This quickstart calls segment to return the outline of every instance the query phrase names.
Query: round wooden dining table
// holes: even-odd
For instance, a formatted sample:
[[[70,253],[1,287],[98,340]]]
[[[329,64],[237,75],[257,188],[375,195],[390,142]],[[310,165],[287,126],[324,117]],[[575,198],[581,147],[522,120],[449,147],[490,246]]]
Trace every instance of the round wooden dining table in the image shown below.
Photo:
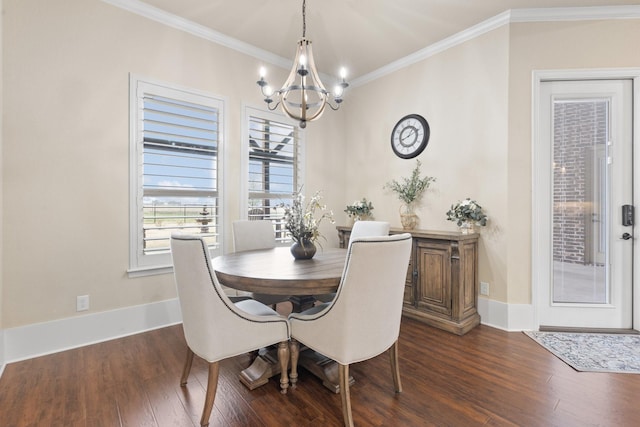
[[[212,266],[219,280],[223,285],[239,290],[264,294],[301,296],[326,294],[336,291],[340,282],[346,259],[346,250],[335,248],[319,249],[313,258],[308,260],[297,260],[293,258],[288,247],[278,247],[271,249],[237,252],[216,257],[212,261]]]
[[[337,290],[341,279],[346,259],[347,249],[330,248],[319,249],[313,258],[308,260],[297,260],[293,258],[288,247],[278,247],[271,249],[237,252],[224,255],[212,259],[212,267],[221,284],[237,290],[264,294],[289,295],[294,311],[299,312],[313,306],[315,302],[313,295],[329,294]],[[277,362],[277,354],[271,349],[264,349],[250,366],[240,373],[240,381],[251,390],[267,383],[269,378],[280,373],[280,366]],[[304,367],[322,380],[325,387],[335,393],[339,392],[339,382],[337,364],[321,354],[308,350],[300,353],[299,365]],[[351,376],[349,382],[354,383]]]

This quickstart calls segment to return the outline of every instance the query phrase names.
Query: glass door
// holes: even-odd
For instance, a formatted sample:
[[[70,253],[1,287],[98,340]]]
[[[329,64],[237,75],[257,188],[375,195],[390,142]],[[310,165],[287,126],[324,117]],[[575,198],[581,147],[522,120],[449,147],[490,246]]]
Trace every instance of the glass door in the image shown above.
[[[541,83],[540,103],[541,143],[548,147],[546,151],[549,171],[548,192],[548,236],[540,236],[548,240],[549,280],[539,286],[539,326],[599,328],[631,328],[633,249],[633,226],[623,224],[622,205],[633,205],[631,93],[632,85],[630,80],[610,81],[558,81]]]

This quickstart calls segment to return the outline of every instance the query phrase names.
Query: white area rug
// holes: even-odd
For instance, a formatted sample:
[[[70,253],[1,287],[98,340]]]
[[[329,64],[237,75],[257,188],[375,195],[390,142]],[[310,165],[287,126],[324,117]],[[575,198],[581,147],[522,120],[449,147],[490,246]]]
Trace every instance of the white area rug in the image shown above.
[[[640,335],[614,334],[586,333],[544,332],[524,332],[531,338],[569,365],[578,371],[624,373],[640,373]]]

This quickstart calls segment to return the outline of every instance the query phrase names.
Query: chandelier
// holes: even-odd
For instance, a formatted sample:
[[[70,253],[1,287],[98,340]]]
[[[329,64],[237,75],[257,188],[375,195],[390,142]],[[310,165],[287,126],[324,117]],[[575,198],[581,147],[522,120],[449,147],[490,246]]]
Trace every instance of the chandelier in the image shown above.
[[[345,80],[346,71],[343,67],[340,72],[341,81],[335,86],[333,93],[328,92],[320,80],[313,58],[311,41],[306,38],[306,0],[302,2],[302,17],[303,21],[302,38],[298,41],[295,58],[290,74],[281,89],[274,91],[265,80],[265,69],[261,66],[260,73],[260,80],[256,82],[260,87],[265,102],[271,112],[280,105],[285,114],[291,118],[300,122],[300,128],[306,128],[306,122],[318,119],[322,114],[327,104],[332,110],[338,110],[343,100],[342,98],[344,91],[349,85]],[[335,104],[330,103],[332,97]]]

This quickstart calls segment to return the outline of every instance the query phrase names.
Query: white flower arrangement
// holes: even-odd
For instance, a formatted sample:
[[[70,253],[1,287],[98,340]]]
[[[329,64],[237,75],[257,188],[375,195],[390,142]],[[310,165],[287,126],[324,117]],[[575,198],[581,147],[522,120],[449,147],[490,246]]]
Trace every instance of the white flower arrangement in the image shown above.
[[[319,191],[305,204],[305,198],[300,188],[293,196],[292,206],[282,204],[284,211],[284,225],[293,240],[304,245],[304,242],[316,242],[321,235],[318,228],[324,219],[334,224],[333,212],[327,209],[326,205],[321,203],[322,197]],[[320,217],[316,219],[316,210],[321,212]]]
[[[448,221],[455,221],[458,226],[462,225],[466,222],[481,226],[486,226],[488,219],[481,206],[475,201],[468,198],[451,206],[451,209],[446,213]]]

